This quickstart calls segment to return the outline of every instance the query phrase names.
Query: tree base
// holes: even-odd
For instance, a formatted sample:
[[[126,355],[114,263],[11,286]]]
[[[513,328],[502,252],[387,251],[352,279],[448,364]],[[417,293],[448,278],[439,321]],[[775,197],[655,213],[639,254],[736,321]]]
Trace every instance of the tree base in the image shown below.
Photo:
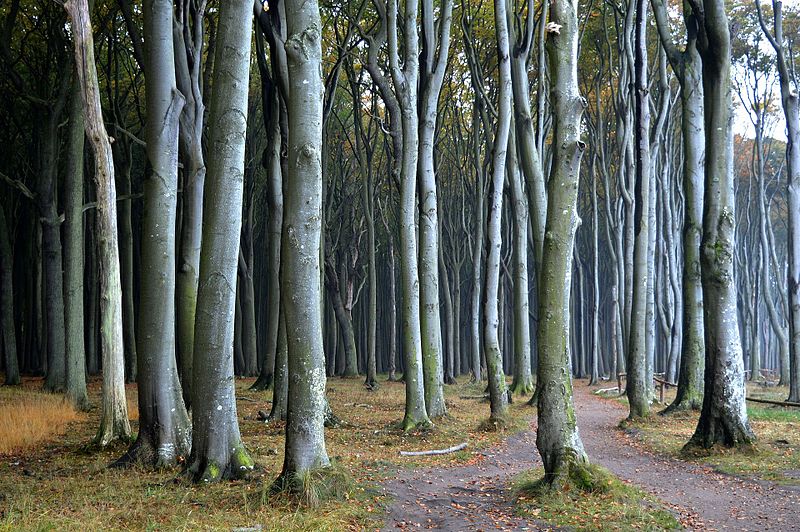
[[[304,507],[316,507],[327,501],[334,500],[341,500],[347,497],[355,484],[354,480],[341,468],[336,465],[330,465],[295,473],[288,473],[284,472],[274,481],[269,490],[270,495],[284,496]]]
[[[249,390],[254,391],[266,391],[272,389],[273,385],[273,375],[266,375],[261,373],[255,382],[250,386]]]
[[[534,393],[536,387],[532,379],[527,379],[529,380],[513,382],[509,390],[511,394],[521,395],[524,396]]]
[[[422,430],[424,431],[432,429],[434,425],[430,419],[426,417],[423,419],[419,420],[406,416],[402,422],[402,428],[403,432],[407,434],[414,431],[418,430]]]
[[[580,456],[573,452],[569,452],[561,456],[552,467],[552,471],[548,472],[546,467],[545,476],[539,480],[541,491],[562,491],[566,489],[574,489],[584,492],[601,493],[608,485],[608,480],[613,477],[609,472],[598,466],[590,464],[584,454]]]
[[[692,411],[699,411],[702,407],[702,396],[698,397],[685,397],[678,400],[678,398],[658,414],[664,416],[680,413],[684,413]]]
[[[191,435],[189,434],[188,444],[182,446],[173,442],[162,442],[157,447],[151,438],[144,437],[140,431],[139,436],[127,451],[118,459],[112,465],[112,467],[129,467],[135,465],[140,465],[158,470],[172,468],[184,462],[191,445]]]
[[[194,482],[201,483],[206,483],[217,482],[221,480],[236,480],[248,477],[254,468],[255,464],[244,446],[240,444],[233,449],[229,456],[222,460],[218,461],[206,457],[200,458],[194,458],[191,465],[186,468],[185,472]],[[221,465],[224,459],[226,465]]]

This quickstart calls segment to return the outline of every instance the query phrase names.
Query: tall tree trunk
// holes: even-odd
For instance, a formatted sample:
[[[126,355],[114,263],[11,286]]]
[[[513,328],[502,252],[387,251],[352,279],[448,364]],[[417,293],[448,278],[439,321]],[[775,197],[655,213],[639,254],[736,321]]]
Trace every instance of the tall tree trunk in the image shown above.
[[[568,301],[570,297],[572,266],[572,253],[577,220],[576,204],[580,172],[580,162],[585,146],[579,137],[581,117],[585,103],[580,97],[577,78],[578,25],[577,20],[577,3],[573,0],[554,0],[550,6],[550,19],[557,29],[548,29],[547,44],[550,70],[552,78],[551,89],[554,128],[553,133],[554,150],[550,178],[548,182],[548,204],[540,290],[538,336],[539,355],[538,368],[538,427],[536,443],[545,468],[545,482],[559,489],[566,480],[572,468],[580,467],[588,461],[579,435],[573,402],[569,354],[570,321]]]
[[[76,67],[81,87],[86,134],[90,141],[94,152],[97,201],[97,233],[99,245],[100,285],[100,343],[103,366],[103,403],[100,428],[96,440],[102,447],[117,439],[128,440],[131,435],[127,412],[124,382],[124,364],[122,322],[122,296],[119,264],[115,182],[112,149],[104,124],[94,54],[94,44],[87,0],[68,0],[64,5],[71,19],[75,46]]]
[[[397,311],[395,262],[394,237],[388,233],[388,266],[389,288],[389,307],[388,340],[389,344],[388,351],[388,380],[393,381],[397,380],[396,374],[397,344],[397,328],[396,319]]]
[[[289,95],[287,103],[289,140],[288,173],[285,192],[284,230],[282,244],[282,302],[284,306],[288,346],[288,402],[284,466],[276,483],[293,491],[300,489],[305,474],[329,466],[324,437],[325,399],[325,360],[322,333],[320,254],[322,211],[322,170],[321,163],[323,86],[321,76],[321,46],[322,28],[317,0],[288,0],[285,4],[288,37],[286,43]]]
[[[495,0],[495,32],[498,52],[499,72],[498,116],[493,151],[493,166],[487,225],[487,244],[486,271],[483,302],[484,310],[484,349],[486,356],[490,401],[490,421],[499,424],[504,423],[508,405],[502,355],[498,339],[500,323],[498,293],[501,265],[503,188],[506,171],[506,158],[509,145],[509,137],[511,122],[512,103],[511,72],[509,54],[509,35],[506,17],[506,0]]]
[[[633,274],[633,295],[627,359],[627,382],[626,391],[630,407],[629,420],[650,415],[650,399],[648,377],[648,346],[647,340],[649,279],[650,205],[650,195],[655,191],[650,191],[650,120],[646,31],[647,23],[647,2],[643,0],[636,1],[635,46],[635,151],[636,155],[635,212],[633,223],[635,230]]]
[[[233,342],[237,271],[240,260],[245,142],[247,124],[252,8],[251,0],[235,0],[221,4],[218,25],[219,39],[214,62],[214,90],[210,104],[209,127],[209,166],[206,185],[209,199],[206,210],[198,281],[197,306],[193,359],[192,445],[188,471],[197,480],[206,482],[229,478],[238,478],[252,470],[254,463],[243,444],[238,424],[233,371]]]
[[[653,0],[653,9],[662,43],[681,84],[681,100],[682,104],[681,127],[683,147],[683,188],[685,200],[683,242],[683,335],[680,367],[676,400],[667,408],[666,413],[690,409],[699,410],[702,404],[705,357],[703,302],[700,256],[701,247],[704,187],[705,127],[703,120],[703,94],[701,57],[697,47],[699,19],[688,1],[684,8],[684,21],[687,32],[686,49],[680,54],[674,47],[667,19],[665,6],[661,0]]]
[[[42,133],[41,160],[41,170],[37,197],[41,219],[42,235],[42,262],[43,266],[44,314],[46,326],[46,351],[47,371],[44,388],[49,392],[64,392],[66,382],[65,337],[62,248],[60,233],[60,224],[55,197],[57,185],[56,181],[58,153],[58,123],[66,96],[59,95],[57,103],[47,111],[44,121],[44,129]]]
[[[83,271],[83,254],[84,250],[83,233],[84,143],[85,138],[80,85],[76,73],[74,82],[69,113],[69,132],[64,204],[65,214],[64,239],[65,239],[64,252],[65,265],[64,276],[65,327],[66,335],[66,394],[72,404],[79,410],[87,410],[89,405],[86,387],[86,356],[84,346]]]
[[[125,376],[126,382],[135,382],[137,366],[135,324],[134,285],[134,258],[133,239],[131,185],[131,160],[130,143],[125,135],[121,133],[112,145],[112,149],[115,160],[115,173],[120,195],[129,197],[119,203],[119,223],[120,229],[119,238],[121,275],[123,299],[122,303],[125,364]]]
[[[143,5],[145,51],[145,86],[147,99],[146,152],[151,169],[144,182],[144,201],[142,226],[140,298],[137,341],[139,424],[138,438],[121,461],[137,461],[156,467],[168,467],[176,464],[191,450],[191,425],[183,400],[176,362],[175,321],[176,230],[178,146],[179,120],[185,100],[176,86],[172,33],[173,3],[166,0],[147,0]]]
[[[716,444],[731,446],[742,444],[749,445],[755,438],[748,421],[745,399],[743,360],[736,311],[736,291],[733,268],[733,255],[735,247],[732,127],[730,67],[731,63],[730,35],[724,0],[704,0],[701,6],[697,0],[690,0],[700,20],[698,44],[702,59],[706,147],[705,166],[705,194],[701,256],[705,335],[706,368],[704,400],[698,425],[690,443],[708,448]]]
[[[272,406],[267,421],[285,421],[286,419],[288,396],[288,360],[286,326],[285,317],[282,310],[280,310],[275,359],[274,380]]]
[[[510,134],[507,160],[512,204],[513,224],[513,286],[514,292],[513,303],[514,325],[513,329],[514,339],[513,351],[514,359],[513,381],[511,387],[512,392],[522,395],[528,395],[534,391],[534,383],[531,371],[531,354],[529,313],[528,262],[528,233],[529,217],[528,202],[524,191],[519,167],[517,163],[518,146],[515,141],[520,137],[512,131]]]

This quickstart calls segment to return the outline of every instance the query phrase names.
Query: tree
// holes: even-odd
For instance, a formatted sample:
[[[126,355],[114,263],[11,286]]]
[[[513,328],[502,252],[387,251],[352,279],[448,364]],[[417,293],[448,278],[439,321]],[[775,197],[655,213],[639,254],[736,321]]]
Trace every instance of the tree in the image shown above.
[[[221,4],[218,25],[219,39],[214,62],[214,90],[211,98],[209,121],[209,168],[206,185],[207,195],[197,302],[200,311],[196,317],[193,374],[192,443],[189,470],[196,480],[207,482],[227,478],[238,478],[252,469],[254,464],[241,440],[237,416],[233,370],[234,310],[236,294],[236,277],[239,260],[243,194],[245,138],[247,123],[251,33],[253,14],[250,0],[237,0]]]
[[[282,299],[285,315],[288,346],[288,400],[285,455],[282,471],[275,485],[296,492],[307,473],[329,466],[324,435],[326,373],[322,331],[320,252],[322,220],[322,115],[323,87],[321,75],[321,46],[322,30],[317,0],[289,0],[284,3],[287,26],[286,48],[288,73],[288,93],[287,108],[289,131],[288,175],[284,193],[284,224],[281,255]]]
[[[704,400],[698,425],[689,444],[709,448],[716,444],[731,446],[753,444],[755,437],[749,425],[745,401],[744,374],[741,345],[736,310],[736,287],[734,282],[733,255],[735,245],[734,214],[731,91],[730,67],[731,63],[730,33],[723,0],[689,0],[698,18],[698,49],[701,55],[704,93],[705,140],[705,193],[701,255],[706,359]]]
[[[636,0],[635,46],[635,155],[636,159],[635,172],[635,213],[634,222],[636,234],[634,245],[633,296],[627,358],[627,381],[626,392],[630,408],[629,418],[647,417],[650,412],[649,382],[653,379],[648,373],[647,362],[649,355],[646,334],[648,315],[648,287],[653,281],[648,274],[650,231],[650,220],[649,212],[650,195],[656,192],[650,190],[650,100],[649,96],[646,30],[647,24],[647,2],[643,0]]]
[[[787,138],[786,154],[788,213],[788,250],[789,336],[789,382],[790,388],[788,401],[800,402],[800,100],[798,96],[797,81],[783,29],[782,2],[778,0],[773,0],[773,33],[768,28],[764,20],[759,0],[755,0],[759,21],[763,31],[776,53],[782,106],[786,122]]]
[[[704,141],[702,68],[701,59],[697,46],[699,23],[690,3],[684,3],[683,19],[686,30],[686,44],[683,51],[679,51],[674,44],[669,29],[666,8],[661,0],[651,0],[662,46],[681,86],[681,101],[682,105],[681,124],[683,159],[683,189],[686,200],[684,213],[683,254],[683,318],[682,325],[683,331],[681,360],[676,398],[665,412],[679,411],[688,409],[699,410],[702,403],[705,354],[700,254],[700,246],[702,237]]]
[[[573,402],[570,369],[570,319],[568,302],[570,294],[574,237],[577,223],[576,203],[580,172],[580,162],[585,146],[580,139],[580,124],[585,102],[579,95],[577,76],[577,55],[578,41],[577,2],[573,0],[556,0],[550,4],[550,21],[547,27],[547,49],[552,82],[551,93],[553,120],[553,156],[547,195],[548,201],[540,285],[539,320],[537,333],[539,350],[538,374],[538,426],[536,443],[545,468],[545,481],[556,489],[561,487],[573,468],[582,468],[588,462],[578,430]]]
[[[94,44],[87,0],[69,0],[63,5],[70,16],[75,46],[75,63],[82,96],[86,134],[90,141],[95,155],[95,177],[97,192],[97,229],[99,246],[101,319],[100,327],[101,347],[103,363],[103,402],[100,428],[96,440],[102,447],[118,439],[126,441],[131,437],[125,396],[122,321],[122,300],[117,235],[116,195],[114,179],[113,155],[109,138],[104,126],[94,53]]]
[[[140,424],[137,438],[122,461],[138,461],[158,467],[172,466],[189,453],[191,442],[191,425],[182,397],[176,362],[175,321],[176,229],[178,149],[178,128],[184,100],[176,85],[173,39],[164,38],[173,32],[173,2],[166,0],[146,0],[144,4],[145,82],[148,118],[145,130],[146,152],[150,170],[144,182],[144,204],[141,251],[141,282],[137,341],[138,393]]]

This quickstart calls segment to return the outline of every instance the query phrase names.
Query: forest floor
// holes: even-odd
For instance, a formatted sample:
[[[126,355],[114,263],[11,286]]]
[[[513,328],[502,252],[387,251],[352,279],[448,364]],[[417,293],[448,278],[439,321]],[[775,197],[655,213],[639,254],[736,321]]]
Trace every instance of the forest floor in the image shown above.
[[[627,405],[619,399],[598,397],[585,381],[576,381],[574,386],[576,409],[581,436],[591,461],[606,468],[626,483],[652,496],[643,506],[667,506],[683,527],[693,529],[757,531],[762,530],[800,530],[800,487],[740,476],[762,469],[768,469],[772,451],[763,444],[757,454],[737,457],[730,453],[722,459],[717,455],[679,459],[674,445],[688,440],[697,418],[695,413],[681,416],[680,421],[659,416],[624,431],[619,424],[627,415]],[[512,436],[500,445],[482,452],[483,460],[476,464],[447,468],[429,468],[404,472],[383,487],[393,498],[384,530],[421,527],[448,530],[518,530],[553,529],[551,525],[534,518],[547,517],[547,511],[525,502],[523,511],[517,506],[513,486],[518,473],[542,465],[535,447],[535,424],[533,420],[531,430]],[[800,414],[788,414],[788,425],[774,426],[774,421],[753,421],[760,434],[783,430],[789,442],[783,446],[794,461],[800,452]],[[567,518],[568,529],[587,530],[615,529],[606,516],[576,512]],[[748,463],[750,470],[733,470],[730,464]],[[652,528],[643,523],[629,522],[631,528]],[[729,464],[726,468],[713,464],[715,460]],[[665,447],[663,441],[672,442],[673,448]],[[720,470],[739,473],[733,476]]]
[[[269,495],[268,487],[279,471],[283,458],[283,423],[265,424],[257,419],[258,411],[269,412],[271,392],[249,392],[252,379],[237,379],[237,396],[242,437],[260,467],[249,480],[198,486],[185,481],[178,470],[152,472],[143,468],[109,470],[106,466],[126,450],[122,444],[103,451],[88,445],[98,425],[99,408],[76,414],[59,397],[41,392],[41,379],[27,379],[21,388],[0,387],[0,530],[234,529],[239,526],[265,530],[341,530],[434,528],[448,530],[554,530],[559,525],[571,530],[650,529],[670,528],[653,519],[665,507],[688,529],[790,530],[800,525],[800,421],[800,412],[768,408],[750,408],[752,420],[761,442],[756,453],[744,456],[730,453],[688,457],[679,452],[696,422],[696,414],[665,418],[657,416],[646,422],[619,428],[628,411],[622,399],[597,397],[584,381],[575,381],[576,406],[581,434],[590,459],[619,476],[631,489],[622,505],[611,506],[603,497],[539,505],[513,490],[524,479],[542,475],[535,445],[535,410],[517,398],[511,408],[512,425],[503,431],[485,431],[489,407],[481,386],[462,384],[445,387],[449,416],[436,422],[434,430],[405,435],[397,425],[403,410],[404,385],[382,381],[378,393],[365,390],[361,379],[329,379],[328,398],[344,426],[325,430],[329,456],[353,477],[345,497],[308,510]],[[443,456],[404,457],[398,451],[441,449],[466,441],[467,449]],[[128,402],[134,432],[137,418],[135,385],[128,385]],[[99,381],[90,382],[90,399],[99,406]]]

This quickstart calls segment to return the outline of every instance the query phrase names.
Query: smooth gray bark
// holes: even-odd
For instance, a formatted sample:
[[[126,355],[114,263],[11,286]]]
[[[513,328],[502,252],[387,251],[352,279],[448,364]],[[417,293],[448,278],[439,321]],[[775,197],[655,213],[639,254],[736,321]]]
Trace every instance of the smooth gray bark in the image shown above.
[[[221,4],[218,25],[218,43],[214,65],[214,91],[210,102],[209,127],[209,166],[205,184],[208,201],[204,215],[203,238],[199,272],[193,360],[192,443],[188,471],[198,481],[208,482],[240,477],[252,470],[254,464],[243,444],[238,424],[233,370],[234,311],[240,248],[248,101],[251,32],[253,16],[251,0],[232,0]]]
[[[176,87],[173,41],[173,3],[167,0],[147,0],[143,3],[145,58],[145,87],[147,102],[147,120],[145,128],[146,154],[151,168],[144,181],[144,198],[141,243],[141,270],[137,344],[139,431],[137,439],[121,462],[136,461],[155,467],[167,467],[177,464],[191,450],[191,425],[183,399],[176,361],[175,317],[176,235],[176,219],[178,184],[178,145],[179,121],[185,99]]]
[[[320,270],[322,215],[322,109],[324,89],[321,74],[321,50],[322,26],[316,0],[288,0],[285,4],[288,37],[285,43],[288,71],[288,170],[284,200],[284,225],[282,243],[282,300],[286,320],[288,355],[288,400],[285,454],[283,468],[276,484],[294,490],[299,488],[298,480],[309,472],[329,466],[324,434],[326,373],[322,333],[322,292]]]

